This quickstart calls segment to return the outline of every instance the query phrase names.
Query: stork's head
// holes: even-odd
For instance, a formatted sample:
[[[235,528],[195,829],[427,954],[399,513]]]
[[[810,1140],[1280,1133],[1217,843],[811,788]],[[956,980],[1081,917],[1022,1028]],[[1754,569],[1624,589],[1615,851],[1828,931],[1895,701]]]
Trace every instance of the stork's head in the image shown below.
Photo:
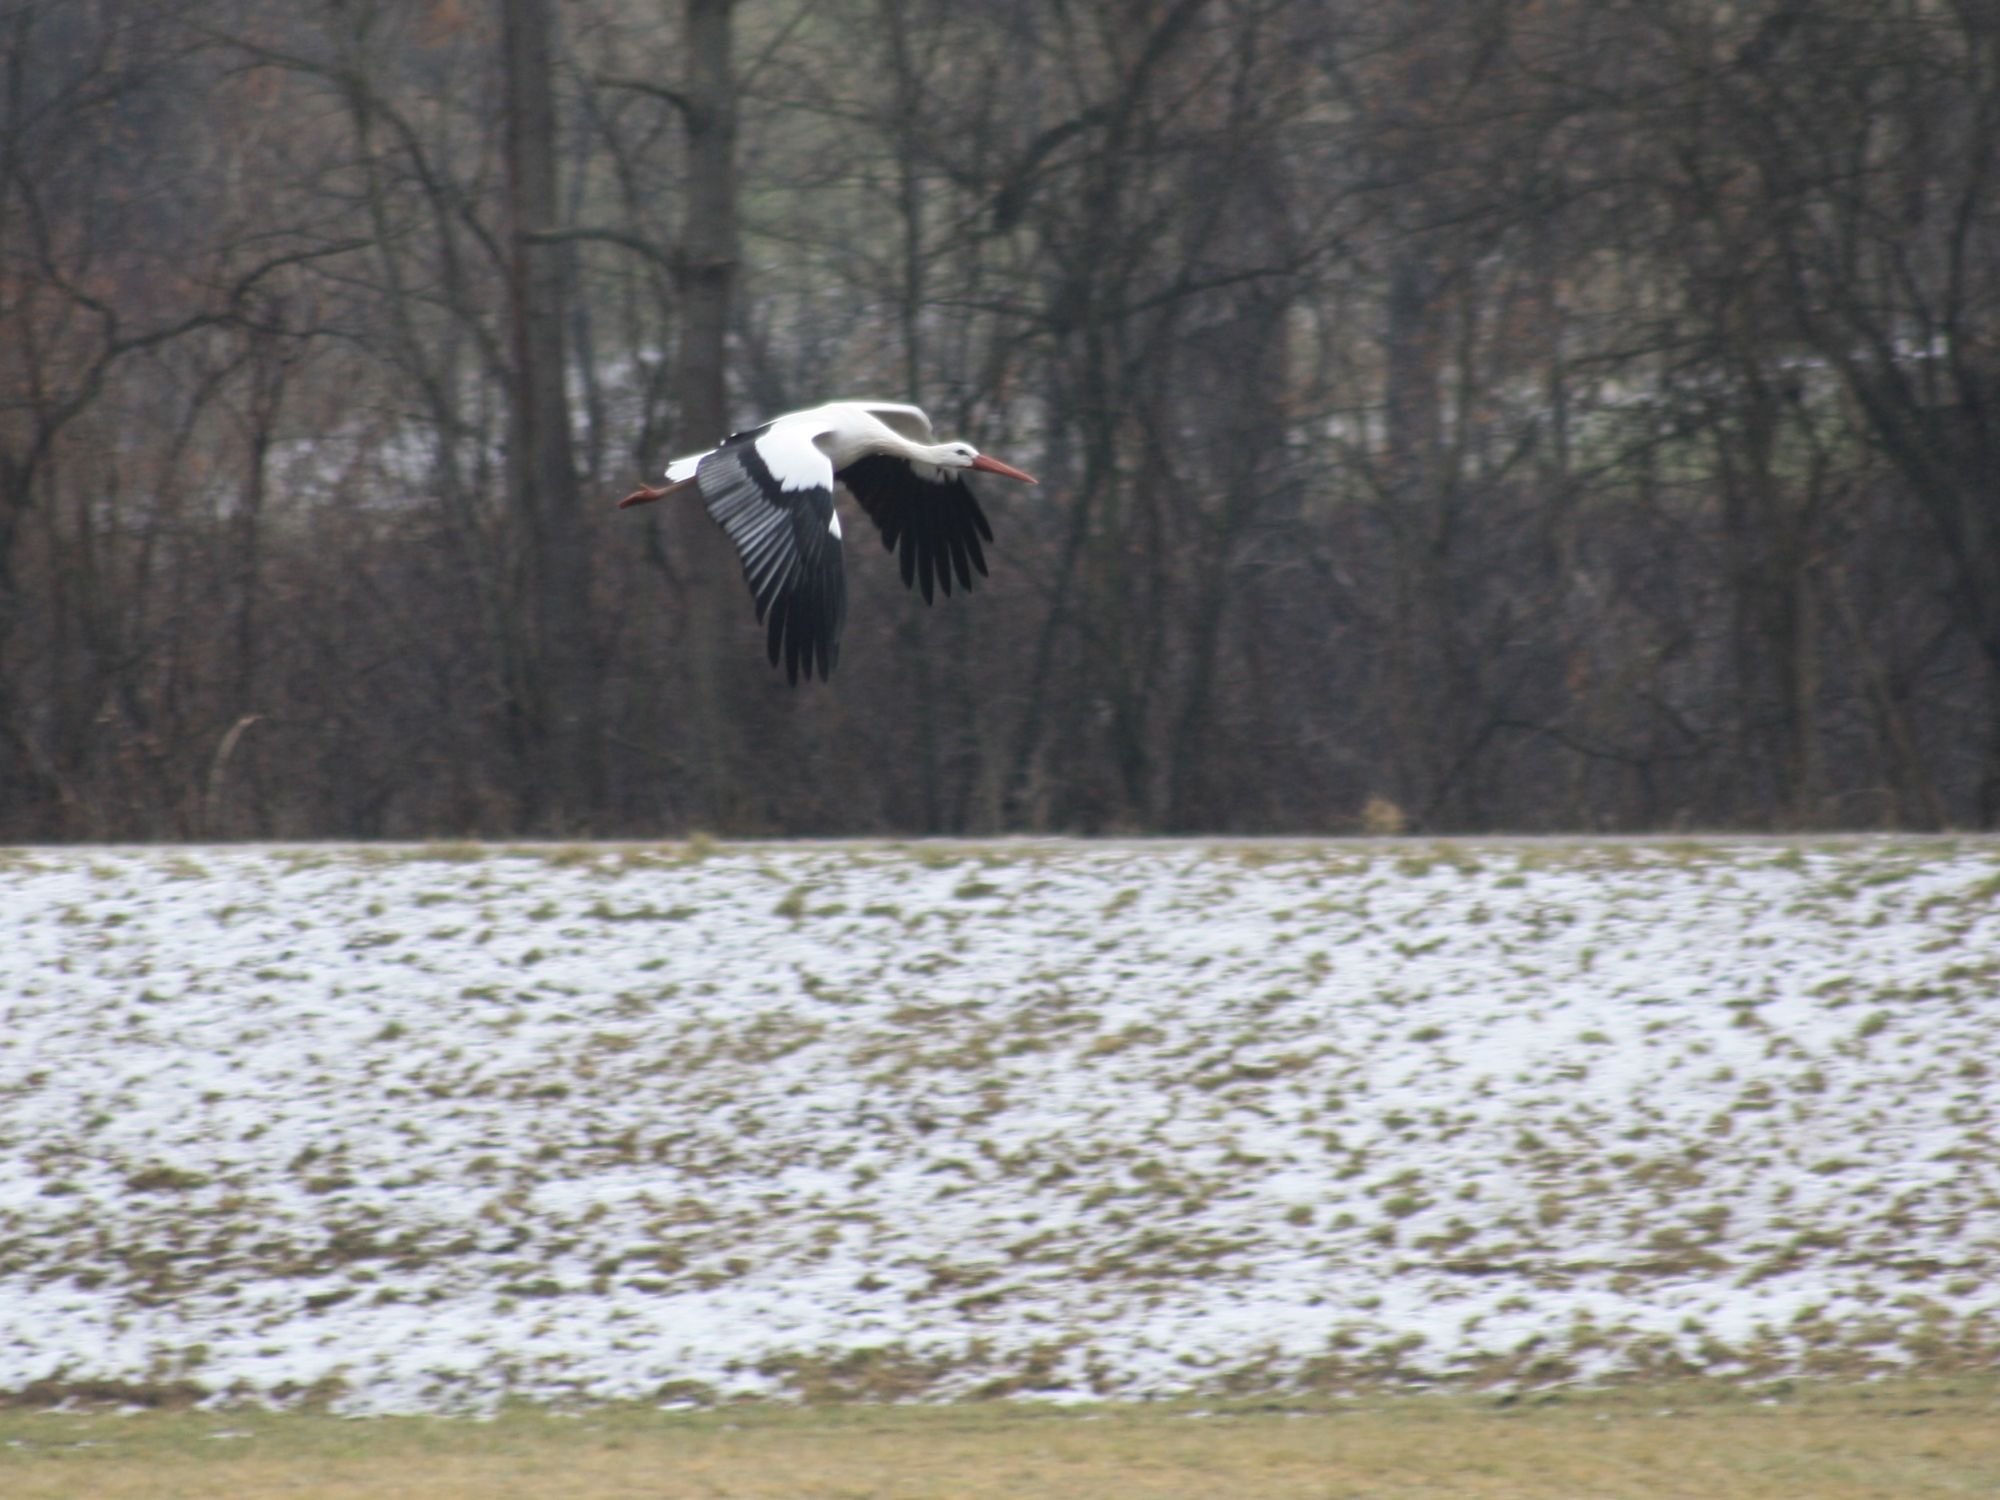
[[[969,469],[992,473],[1008,478],[1032,484],[1040,483],[1034,477],[1001,461],[980,453],[970,445],[962,442],[943,444],[933,450],[932,462],[945,469]]]

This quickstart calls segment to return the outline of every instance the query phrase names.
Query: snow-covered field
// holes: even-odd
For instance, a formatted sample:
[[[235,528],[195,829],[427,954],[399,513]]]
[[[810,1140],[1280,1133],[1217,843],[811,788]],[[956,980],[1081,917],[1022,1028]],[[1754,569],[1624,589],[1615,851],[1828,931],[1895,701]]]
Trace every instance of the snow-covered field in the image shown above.
[[[1962,841],[1678,844],[1094,844],[80,849],[0,853],[0,1391],[326,1399],[346,1410],[464,1408],[505,1396],[708,1400],[742,1394],[1135,1396],[1434,1380],[1537,1382],[1683,1370],[1742,1376],[1954,1368],[2000,1358],[2000,844]]]

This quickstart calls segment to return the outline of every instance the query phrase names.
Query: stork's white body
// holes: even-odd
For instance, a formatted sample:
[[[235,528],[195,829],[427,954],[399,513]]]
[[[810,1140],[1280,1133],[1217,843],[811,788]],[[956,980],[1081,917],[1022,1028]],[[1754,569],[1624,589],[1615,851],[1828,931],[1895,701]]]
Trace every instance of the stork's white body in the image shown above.
[[[620,503],[628,507],[692,486],[738,548],[760,621],[768,620],[768,651],[774,666],[783,654],[789,678],[831,673],[846,609],[840,521],[833,497],[836,483],[843,484],[880,528],[886,549],[900,547],[902,576],[930,602],[937,587],[950,594],[953,574],[969,592],[973,571],[987,572],[979,538],[992,539],[990,525],[957,470],[977,469],[1032,483],[1034,478],[962,443],[933,443],[930,421],[919,407],[889,402],[834,402],[779,417],[730,437],[715,449],[671,461],[662,487],[644,486]]]
[[[905,459],[923,478],[932,479],[942,473],[928,440],[931,430],[927,415],[915,406],[886,403],[832,402],[775,418],[753,437],[773,473],[785,489],[810,489],[820,482],[824,470],[836,475],[860,458],[880,453]],[[669,483],[693,477],[706,452],[672,460],[665,471]]]

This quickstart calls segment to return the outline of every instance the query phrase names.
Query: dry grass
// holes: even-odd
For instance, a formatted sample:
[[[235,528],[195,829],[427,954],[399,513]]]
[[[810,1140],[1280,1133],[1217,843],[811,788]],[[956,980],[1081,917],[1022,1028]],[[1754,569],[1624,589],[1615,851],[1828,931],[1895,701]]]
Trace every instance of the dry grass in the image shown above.
[[[514,1410],[491,1422],[439,1418],[348,1420],[313,1414],[154,1412],[127,1415],[0,1412],[0,1492],[15,1500],[198,1500],[284,1496],[291,1500],[675,1500],[690,1496],[749,1500],[953,1500],[1259,1497],[1492,1500],[1640,1497],[1848,1500],[1990,1495],[2000,1470],[2000,1382],[1980,1380],[1793,1389],[1779,1395],[1669,1385],[1519,1400],[1409,1396],[1307,1406],[1194,1409],[1172,1405],[1053,1409],[1008,1405],[789,1408]]]

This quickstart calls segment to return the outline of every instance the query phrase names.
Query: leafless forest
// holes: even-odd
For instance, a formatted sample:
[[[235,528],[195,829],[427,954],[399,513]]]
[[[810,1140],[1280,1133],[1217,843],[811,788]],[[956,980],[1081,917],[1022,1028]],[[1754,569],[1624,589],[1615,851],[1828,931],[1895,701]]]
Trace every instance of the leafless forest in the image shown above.
[[[0,840],[1169,830],[1330,831],[1992,826],[2000,817],[2000,10],[1982,0],[165,0],[161,0],[0,0]],[[987,485],[993,577],[927,610],[859,523],[847,527],[853,615],[834,682],[792,690],[770,669],[733,554],[696,506],[619,514],[614,498],[735,424],[835,396],[920,400],[943,428],[1041,474],[1041,488]]]

